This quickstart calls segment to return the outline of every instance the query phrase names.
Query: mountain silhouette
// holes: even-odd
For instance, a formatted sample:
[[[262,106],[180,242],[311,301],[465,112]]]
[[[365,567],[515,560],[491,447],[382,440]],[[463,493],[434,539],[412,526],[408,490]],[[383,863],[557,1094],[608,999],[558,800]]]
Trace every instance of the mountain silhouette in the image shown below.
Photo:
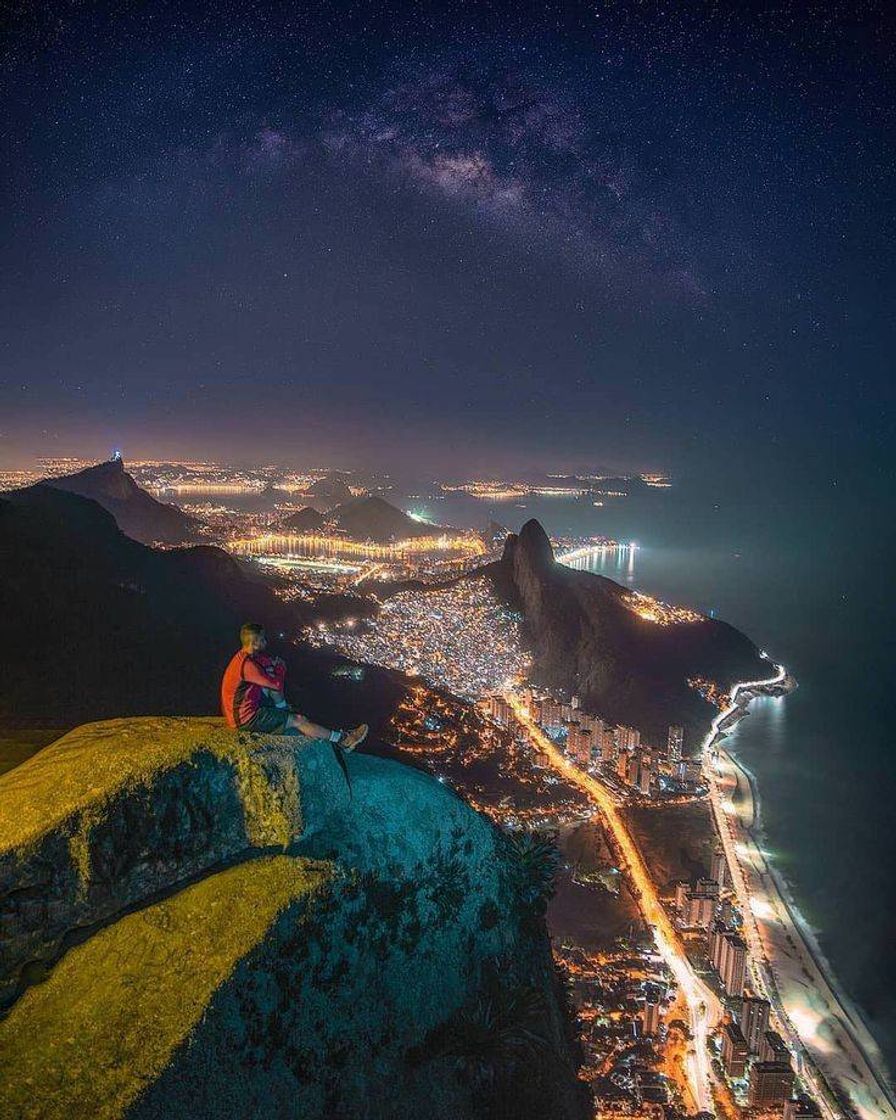
[[[417,521],[379,496],[371,495],[355,498],[331,510],[326,516],[328,530],[343,533],[355,540],[385,544],[408,538],[433,535],[443,530],[439,527]]]
[[[265,625],[274,648],[287,661],[290,698],[316,718],[343,726],[360,721],[361,709],[372,724],[398,693],[372,669],[366,682],[346,692],[329,674],[339,658],[294,643],[312,611],[308,604],[283,602],[251,567],[213,546],[155,551],[126,536],[99,503],[45,484],[0,496],[0,615],[12,640],[5,643],[0,676],[0,717],[7,725],[58,727],[96,719],[152,713],[190,715],[217,713],[220,675],[238,645],[239,626],[249,619]],[[328,608],[336,615],[344,604],[334,596]]]
[[[47,479],[41,484],[94,500],[114,517],[119,527],[126,535],[145,544],[177,545],[197,541],[202,524],[175,506],[159,502],[137,484],[133,477],[126,472],[123,461],[118,457],[69,475]]]
[[[572,569],[555,561],[550,540],[538,521],[531,519],[518,534],[508,535],[502,558],[484,569],[501,596],[523,613],[525,631],[533,653],[533,678],[549,688],[579,695],[585,708],[611,721],[637,727],[653,742],[664,742],[669,724],[683,725],[689,743],[695,747],[717,711],[688,682],[698,677],[714,681],[727,690],[736,681],[769,677],[769,667],[751,640],[727,623],[701,616],[698,620],[659,624],[639,616],[634,610],[634,593],[605,577]]]
[[[301,534],[320,532],[323,528],[325,520],[324,515],[312,507],[306,506],[285,518],[277,527],[277,532]]]
[[[337,473],[332,473],[323,478],[315,480],[309,487],[307,492],[327,506],[331,507],[350,501],[353,496],[351,490],[342,478]]]

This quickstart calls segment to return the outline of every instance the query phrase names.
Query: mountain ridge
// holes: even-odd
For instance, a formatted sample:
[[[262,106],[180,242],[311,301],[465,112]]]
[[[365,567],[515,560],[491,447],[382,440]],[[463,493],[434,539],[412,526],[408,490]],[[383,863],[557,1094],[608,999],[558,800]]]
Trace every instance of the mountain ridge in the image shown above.
[[[399,540],[430,535],[443,531],[441,527],[417,521],[379,495],[363,495],[337,506],[325,515],[326,527],[331,531],[343,532],[354,540],[369,540],[375,543],[386,544]]]
[[[754,643],[729,624],[706,617],[663,625],[640,617],[632,607],[632,592],[604,576],[572,569],[556,561],[549,538],[540,523],[531,518],[518,533],[508,535],[501,559],[481,569],[491,580],[499,595],[523,613],[525,634],[533,650],[533,680],[550,688],[580,696],[583,706],[611,721],[639,728],[655,743],[664,743],[668,725],[683,725],[688,746],[694,749],[718,710],[687,682],[699,678],[714,681],[727,691],[736,680],[761,678],[769,670]]]
[[[95,501],[110,513],[125,534],[144,544],[180,545],[194,542],[200,538],[201,522],[185,513],[176,506],[160,502],[140,487],[126,470],[122,458],[113,458],[69,475],[47,478],[38,484],[78,495]]]
[[[0,495],[0,611],[16,636],[15,649],[6,645],[0,682],[0,717],[10,726],[69,726],[87,720],[153,711],[162,714],[204,715],[219,710],[218,686],[226,663],[237,646],[239,626],[248,619],[261,622],[275,641],[282,635],[291,638],[307,623],[309,607],[280,600],[266,581],[243,562],[211,545],[156,551],[123,534],[112,515],[93,500],[40,484]],[[372,670],[369,681],[348,690],[336,688],[329,675],[336,658],[286,640],[277,647],[290,667],[291,697],[324,720],[369,718],[372,723],[390,688],[388,678]]]
[[[286,517],[277,527],[277,533],[292,533],[299,534],[318,533],[324,528],[326,516],[311,506],[305,506]]]

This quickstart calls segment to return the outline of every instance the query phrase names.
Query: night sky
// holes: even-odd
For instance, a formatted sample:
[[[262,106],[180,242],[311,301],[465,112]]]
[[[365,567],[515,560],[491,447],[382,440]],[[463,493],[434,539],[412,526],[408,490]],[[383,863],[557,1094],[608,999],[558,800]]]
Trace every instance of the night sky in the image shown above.
[[[232,462],[332,463],[440,471],[601,466],[742,472],[762,462],[836,478],[857,468],[879,472],[893,438],[894,24],[879,5],[551,4],[221,5],[19,3],[7,10],[2,38],[2,241],[0,273],[0,465],[24,465],[36,455],[105,454],[116,445],[132,456],[209,456]]]

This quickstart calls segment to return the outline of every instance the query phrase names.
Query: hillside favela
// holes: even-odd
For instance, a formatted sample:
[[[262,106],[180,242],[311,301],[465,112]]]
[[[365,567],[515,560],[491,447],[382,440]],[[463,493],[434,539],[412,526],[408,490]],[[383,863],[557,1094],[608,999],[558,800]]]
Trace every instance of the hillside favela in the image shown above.
[[[894,263],[884,231],[893,229],[893,19],[886,6],[386,4],[106,4],[14,5],[0,32],[6,225],[0,261],[0,1120],[896,1120],[896,881],[892,571]]]

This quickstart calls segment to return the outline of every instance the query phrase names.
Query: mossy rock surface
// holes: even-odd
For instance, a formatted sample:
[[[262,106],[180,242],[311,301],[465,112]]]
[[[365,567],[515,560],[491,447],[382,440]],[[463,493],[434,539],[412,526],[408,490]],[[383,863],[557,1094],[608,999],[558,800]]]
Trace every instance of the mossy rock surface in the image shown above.
[[[266,936],[277,917],[290,905],[319,889],[332,875],[328,866],[282,856],[247,862],[213,875],[146,909],[127,915],[68,952],[43,983],[28,990],[0,1025],[0,1084],[4,1085],[2,1115],[21,1120],[70,1120],[75,1117],[111,1120],[123,1116],[145,1088],[168,1066],[177,1047],[191,1034],[209,1007],[209,1002],[246,954]]]
[[[0,853],[23,849],[64,825],[74,816],[98,812],[119,794],[152,786],[164,774],[204,754],[248,776],[248,763],[260,737],[234,733],[218,718],[150,718],[106,721],[78,727],[4,776],[0,789]]]
[[[540,992],[544,1050],[519,1079],[499,1070],[507,1117],[531,1113],[533,1085],[558,1120],[587,1116],[556,991],[543,919],[530,902],[513,844],[445,786],[414,769],[358,753],[346,757],[349,783],[329,744],[288,737],[248,737],[224,730],[219,721],[150,718],[86,725],[0,780],[0,915],[8,1010],[0,1025],[0,1118],[95,1117],[105,1120],[292,1120],[299,1117],[389,1120],[412,1116],[459,1120],[498,1115],[463,1060],[427,1051],[427,1038],[495,983]]]
[[[284,850],[324,823],[348,798],[348,790],[330,745],[301,737],[257,736],[230,731],[220,719],[144,718],[83,725],[0,779],[0,965],[0,1000],[8,1001],[17,989],[23,968],[34,960],[52,960],[72,931],[104,921],[134,903],[254,851]]]
[[[1,729],[0,734],[0,775],[18,766],[37,753],[40,749],[58,739],[64,732],[59,729]]]

